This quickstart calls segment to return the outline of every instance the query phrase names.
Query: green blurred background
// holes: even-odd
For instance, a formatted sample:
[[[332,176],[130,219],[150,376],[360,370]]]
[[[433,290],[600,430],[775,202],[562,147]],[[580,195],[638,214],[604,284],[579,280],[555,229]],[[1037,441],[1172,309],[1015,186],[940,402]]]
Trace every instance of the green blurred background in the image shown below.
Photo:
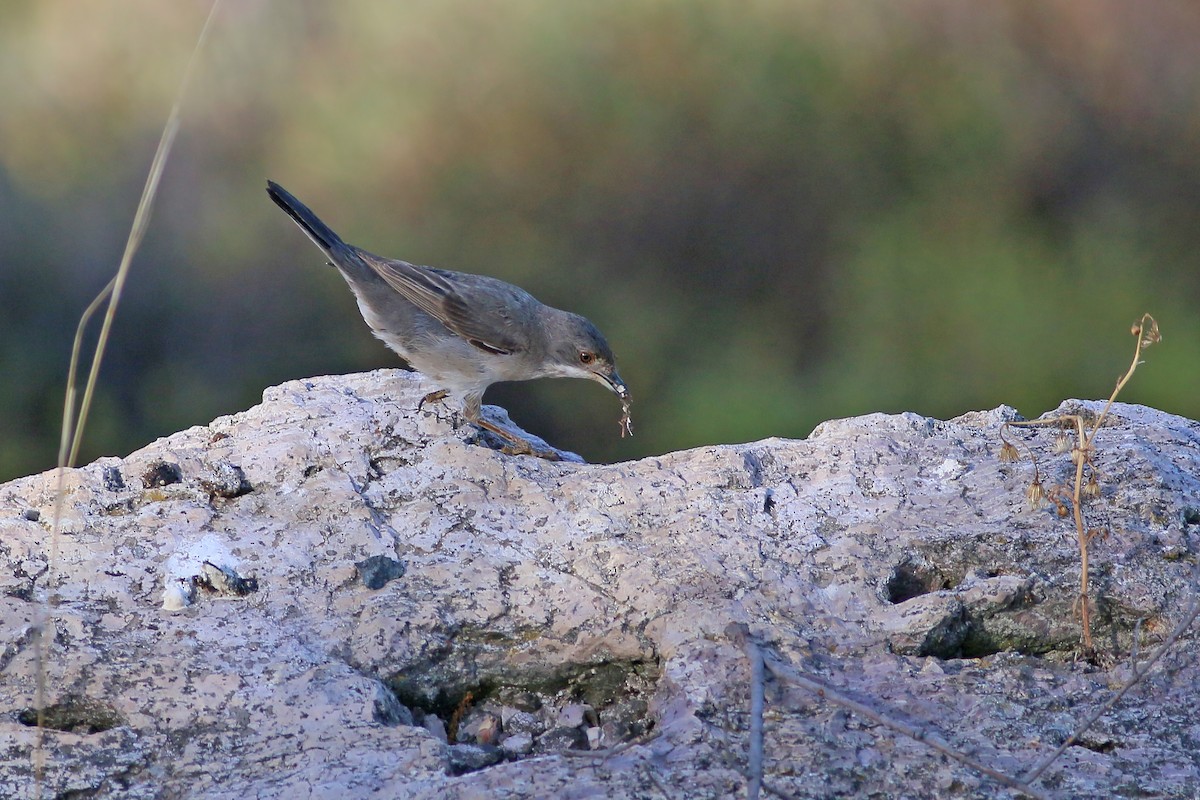
[[[1068,397],[1106,397],[1133,353],[1129,326],[1144,310],[1156,314],[1165,337],[1122,398],[1200,418],[1200,270],[1200,3],[1108,1],[708,2],[703,0],[346,2],[226,0],[198,70],[157,208],[114,331],[82,458],[128,452],[156,437],[255,404],[265,387],[292,378],[397,365],[397,359],[370,335],[342,281],[263,192],[269,176],[299,195],[349,241],[386,256],[501,277],[593,320],[607,333],[634,396],[635,439],[617,438],[618,402],[590,381],[549,381],[493,387],[486,400],[507,406],[520,424],[596,462],[625,459],[703,444],[806,435],[819,420],[876,411],[913,411],[942,418],[1007,402],[1034,416]],[[198,0],[5,0],[0,18],[0,480],[52,466],[68,355],[77,317],[115,270],[154,147],[208,5]]]

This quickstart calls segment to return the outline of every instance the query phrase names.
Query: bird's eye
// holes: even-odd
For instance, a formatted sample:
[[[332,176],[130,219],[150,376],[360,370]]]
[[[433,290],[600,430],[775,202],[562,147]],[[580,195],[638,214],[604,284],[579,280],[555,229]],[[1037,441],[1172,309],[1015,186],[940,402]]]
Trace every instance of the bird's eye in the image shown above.
[[[595,355],[588,351],[581,351],[579,354],[579,359],[581,364],[587,365],[592,363],[595,359]]]

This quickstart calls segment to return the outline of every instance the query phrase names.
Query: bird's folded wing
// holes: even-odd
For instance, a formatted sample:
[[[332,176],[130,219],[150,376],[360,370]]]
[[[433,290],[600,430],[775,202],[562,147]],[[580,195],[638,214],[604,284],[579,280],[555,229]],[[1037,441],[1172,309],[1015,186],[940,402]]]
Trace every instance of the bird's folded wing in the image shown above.
[[[460,286],[436,270],[418,267],[405,262],[375,257],[363,252],[364,259],[389,285],[410,302],[443,324],[452,332],[481,349],[500,354],[510,354],[521,349],[521,343],[512,336],[510,316],[505,311],[504,297],[494,297],[471,285]]]

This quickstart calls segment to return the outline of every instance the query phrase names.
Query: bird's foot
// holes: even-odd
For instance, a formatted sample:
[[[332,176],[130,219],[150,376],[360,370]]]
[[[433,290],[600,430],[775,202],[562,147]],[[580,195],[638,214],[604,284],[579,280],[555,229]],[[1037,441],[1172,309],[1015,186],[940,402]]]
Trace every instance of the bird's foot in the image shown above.
[[[500,452],[509,455],[528,455],[552,461],[562,460],[562,456],[558,451],[551,449],[544,449],[521,437],[501,427],[483,419],[476,419],[474,424],[486,431],[496,435],[507,443],[500,448]]]
[[[531,443],[522,439],[518,443],[508,444],[503,446],[500,451],[507,455],[527,455],[551,461],[557,461],[561,460],[561,456],[556,450],[547,450],[536,447]]]

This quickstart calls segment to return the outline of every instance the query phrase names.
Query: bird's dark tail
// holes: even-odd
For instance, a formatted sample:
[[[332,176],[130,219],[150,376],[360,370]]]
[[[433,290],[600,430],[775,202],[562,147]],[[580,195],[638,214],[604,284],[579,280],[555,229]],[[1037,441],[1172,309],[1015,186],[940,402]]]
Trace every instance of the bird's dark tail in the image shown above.
[[[295,197],[276,183],[268,180],[267,192],[271,198],[306,234],[316,245],[322,249],[334,264],[344,261],[353,250],[337,234],[318,218],[311,210]]]

